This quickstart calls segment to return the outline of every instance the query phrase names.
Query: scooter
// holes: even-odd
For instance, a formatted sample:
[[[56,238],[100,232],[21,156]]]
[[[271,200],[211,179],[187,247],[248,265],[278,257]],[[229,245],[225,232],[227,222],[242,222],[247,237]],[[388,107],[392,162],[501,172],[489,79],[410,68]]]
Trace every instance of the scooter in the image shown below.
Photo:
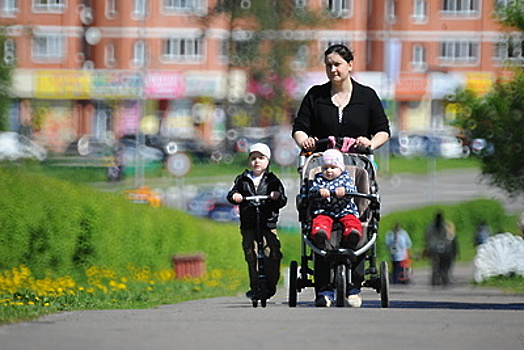
[[[267,286],[267,281],[265,271],[264,239],[260,225],[260,207],[264,205],[271,196],[265,195],[257,195],[244,197],[245,201],[249,202],[249,205],[254,206],[256,210],[256,237],[255,237],[257,244],[257,263],[258,281],[257,290],[253,291],[252,304],[254,308],[258,307],[258,303],[260,300],[260,304],[264,309],[267,303],[267,299],[269,299],[269,292]]]

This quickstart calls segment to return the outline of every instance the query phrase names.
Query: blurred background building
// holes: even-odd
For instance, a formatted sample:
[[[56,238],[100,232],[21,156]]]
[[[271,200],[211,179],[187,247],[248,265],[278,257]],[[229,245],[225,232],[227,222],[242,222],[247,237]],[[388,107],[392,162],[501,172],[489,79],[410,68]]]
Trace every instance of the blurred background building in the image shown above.
[[[516,36],[511,43],[494,18],[495,8],[510,0],[286,0],[296,13],[307,10],[322,10],[326,15],[323,23],[263,33],[263,38],[287,41],[300,44],[288,64],[292,71],[286,79],[272,78],[282,85],[292,101],[285,106],[256,103],[261,99],[276,99],[269,86],[258,84],[243,66],[266,61],[262,54],[247,63],[239,56],[231,55],[231,44],[236,51],[247,50],[257,28],[248,20],[232,22],[226,11],[218,11],[224,1],[216,0],[0,0],[0,21],[7,37],[2,53],[4,61],[14,64],[14,98],[9,121],[10,129],[29,134],[52,152],[61,153],[86,134],[98,139],[119,138],[129,135],[156,136],[163,140],[184,140],[217,150],[232,144],[239,149],[245,146],[245,138],[263,138],[289,126],[295,109],[309,87],[326,81],[322,59],[324,50],[333,43],[344,43],[355,51],[354,78],[375,88],[382,98],[396,131],[434,130],[444,128],[448,118],[453,118],[453,108],[445,103],[446,97],[460,87],[467,87],[481,94],[487,91],[494,80],[503,75],[508,62],[522,63],[522,38]],[[261,0],[235,0],[228,3],[247,10]]]

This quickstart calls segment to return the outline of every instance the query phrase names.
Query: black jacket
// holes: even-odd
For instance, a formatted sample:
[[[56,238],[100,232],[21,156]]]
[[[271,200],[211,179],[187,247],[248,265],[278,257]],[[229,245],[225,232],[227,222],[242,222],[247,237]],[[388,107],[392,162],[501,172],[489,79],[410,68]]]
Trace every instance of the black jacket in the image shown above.
[[[383,131],[390,134],[389,122],[385,113],[381,102],[375,91],[369,87],[352,80],[353,90],[350,101],[343,111],[342,123],[339,123],[338,116],[338,107],[334,105],[331,99],[331,81],[321,85],[315,85],[308,91],[301,104],[295,119],[293,129],[293,134],[297,131],[304,131],[307,135],[324,139],[330,136],[341,137],[351,137],[356,138],[360,136],[364,136],[370,139],[377,133]]]
[[[287,203],[287,199],[284,187],[282,183],[276,175],[270,171],[266,171],[263,176],[256,192],[253,181],[248,176],[249,171],[245,170],[242,174],[238,175],[234,181],[233,186],[227,195],[227,200],[231,203],[235,204],[232,199],[233,194],[239,193],[244,197],[256,195],[268,195],[274,191],[280,192],[280,196],[276,201],[268,200],[265,205],[260,207],[260,211],[261,215],[260,220],[262,227],[272,228],[276,228],[279,216],[279,212]],[[239,204],[240,212],[240,229],[252,229],[256,228],[256,208],[248,204],[248,202],[244,201]]]

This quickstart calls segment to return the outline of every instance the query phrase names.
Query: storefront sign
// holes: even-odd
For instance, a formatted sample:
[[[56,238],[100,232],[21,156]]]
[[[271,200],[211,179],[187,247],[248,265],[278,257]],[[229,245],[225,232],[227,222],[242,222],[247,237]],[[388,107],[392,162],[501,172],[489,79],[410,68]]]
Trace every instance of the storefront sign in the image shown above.
[[[34,77],[34,94],[36,98],[47,99],[90,99],[90,93],[91,77],[89,72],[80,70],[40,70],[35,72]]]
[[[147,98],[171,99],[183,97],[184,92],[184,82],[182,74],[178,72],[162,71],[148,71],[145,77],[145,93]]]
[[[492,86],[494,77],[492,73],[486,72],[465,72],[466,85],[466,89],[471,91],[478,95],[483,95],[490,91]]]
[[[428,91],[428,81],[424,73],[401,73],[398,79],[395,89],[395,99],[399,101],[418,101],[423,100]]]
[[[96,70],[98,71],[93,71],[92,86],[92,97],[95,98],[137,98],[141,97],[141,93],[143,84],[142,76],[139,72],[133,71]]]
[[[225,98],[226,94],[226,85],[227,87],[226,75],[219,72],[187,72],[185,75],[185,81],[184,83],[185,89],[184,93],[185,97],[204,97]]]

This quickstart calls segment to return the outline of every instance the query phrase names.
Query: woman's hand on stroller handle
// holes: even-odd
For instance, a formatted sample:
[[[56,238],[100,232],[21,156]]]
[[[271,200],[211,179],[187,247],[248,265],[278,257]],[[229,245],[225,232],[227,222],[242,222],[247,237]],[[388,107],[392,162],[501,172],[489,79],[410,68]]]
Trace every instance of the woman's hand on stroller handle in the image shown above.
[[[337,148],[344,152],[351,152],[365,154],[372,154],[373,150],[370,145],[370,141],[364,137],[353,138],[347,137],[332,137],[321,139],[314,137],[308,137],[302,144],[301,153],[305,153],[313,151],[320,146],[328,145],[328,148]]]

